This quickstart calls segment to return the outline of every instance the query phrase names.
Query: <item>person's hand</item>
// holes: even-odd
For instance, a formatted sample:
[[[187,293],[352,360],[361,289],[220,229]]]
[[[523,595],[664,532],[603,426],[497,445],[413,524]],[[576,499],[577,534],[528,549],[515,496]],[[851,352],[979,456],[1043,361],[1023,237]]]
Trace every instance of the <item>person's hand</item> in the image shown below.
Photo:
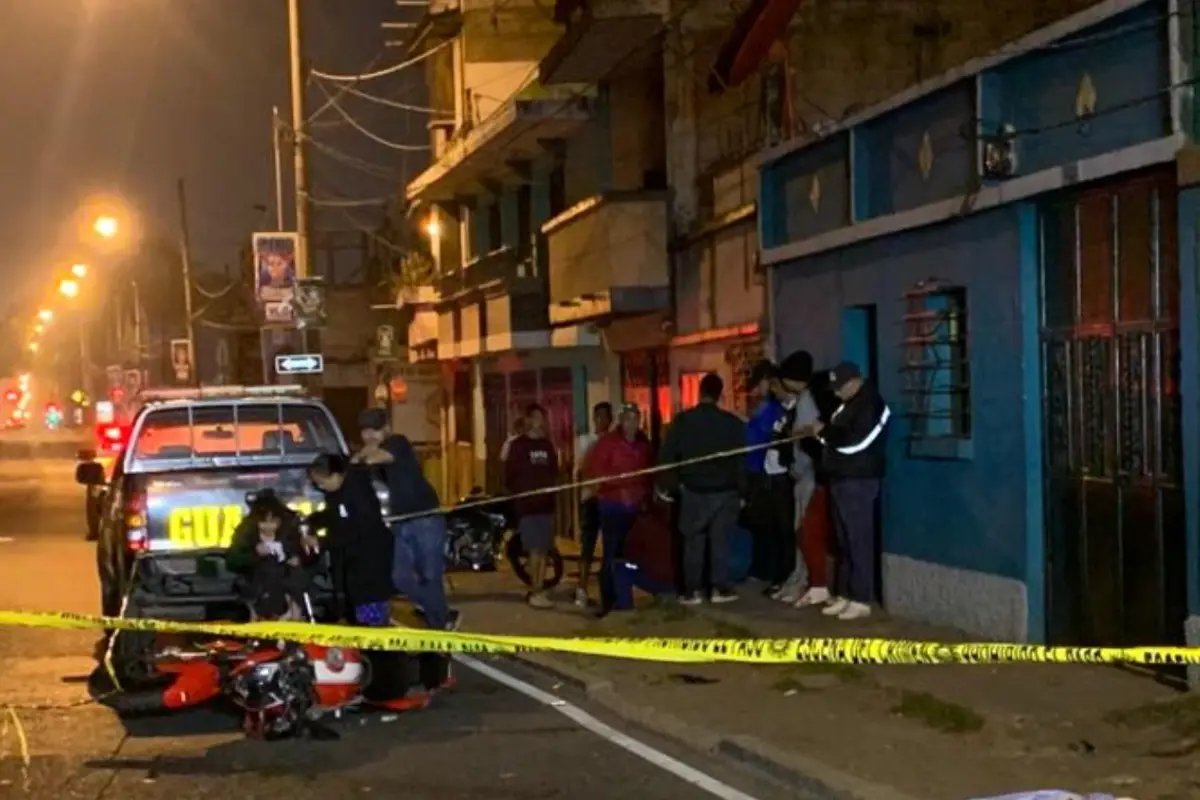
[[[301,562],[300,557],[294,556],[287,560],[288,565],[292,567],[297,568],[301,566]]]
[[[262,557],[270,556],[271,552],[271,548],[266,542],[260,542],[256,545],[255,550],[256,554]]]
[[[824,423],[818,421],[811,424],[812,436],[819,436],[825,427]]]
[[[312,535],[306,535],[302,537],[302,547],[305,552],[310,555],[314,555],[320,550],[320,543],[318,538]]]
[[[360,451],[353,454],[349,460],[351,464],[362,464],[364,457],[364,451],[360,450]]]
[[[670,495],[666,493],[661,490],[656,490],[655,494],[655,498],[660,501],[669,504],[674,502],[674,500]]]

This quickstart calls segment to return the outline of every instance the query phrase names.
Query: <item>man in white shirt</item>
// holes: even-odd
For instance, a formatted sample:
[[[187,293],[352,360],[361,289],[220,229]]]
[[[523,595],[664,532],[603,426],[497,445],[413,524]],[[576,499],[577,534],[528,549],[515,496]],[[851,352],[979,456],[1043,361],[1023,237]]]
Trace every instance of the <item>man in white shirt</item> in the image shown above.
[[[599,515],[596,496],[596,487],[591,486],[580,489],[579,521],[580,549],[579,580],[575,595],[575,603],[580,609],[588,606],[588,586],[599,533]],[[576,481],[580,478],[588,457],[599,438],[609,431],[613,422],[613,413],[611,403],[599,402],[593,408],[592,414],[593,430],[580,435],[576,442],[574,468]]]

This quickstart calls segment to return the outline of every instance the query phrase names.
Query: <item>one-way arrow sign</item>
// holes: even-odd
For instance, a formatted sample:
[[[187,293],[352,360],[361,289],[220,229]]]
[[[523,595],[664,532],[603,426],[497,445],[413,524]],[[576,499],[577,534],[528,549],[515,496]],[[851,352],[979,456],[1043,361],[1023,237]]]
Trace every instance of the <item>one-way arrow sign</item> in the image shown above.
[[[276,355],[275,360],[275,367],[277,374],[315,374],[322,373],[324,364],[323,355],[319,354],[297,354],[293,355]]]

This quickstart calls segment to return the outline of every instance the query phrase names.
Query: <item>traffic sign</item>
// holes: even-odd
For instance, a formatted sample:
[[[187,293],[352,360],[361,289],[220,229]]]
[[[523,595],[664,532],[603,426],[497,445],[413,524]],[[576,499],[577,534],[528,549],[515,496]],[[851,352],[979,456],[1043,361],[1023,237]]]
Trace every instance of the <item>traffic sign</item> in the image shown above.
[[[323,372],[324,363],[323,354],[295,354],[293,355],[276,355],[275,360],[275,369],[278,374],[283,375],[306,374],[318,374]]]

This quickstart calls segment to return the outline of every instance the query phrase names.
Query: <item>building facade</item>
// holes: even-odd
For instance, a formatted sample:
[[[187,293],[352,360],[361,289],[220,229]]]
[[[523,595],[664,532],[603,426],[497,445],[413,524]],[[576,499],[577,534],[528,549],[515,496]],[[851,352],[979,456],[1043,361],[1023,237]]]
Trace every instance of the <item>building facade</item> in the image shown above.
[[[1200,638],[1200,547],[1196,387],[1195,175],[1184,169],[1192,130],[1190,10],[1171,2],[1125,0],[1094,5],[853,115],[818,135],[765,150],[760,159],[759,232],[773,310],[775,345],[782,350],[806,347],[825,363],[855,359],[879,385],[895,412],[882,514],[883,595],[889,611],[1002,639],[1120,645],[1178,642]]]

